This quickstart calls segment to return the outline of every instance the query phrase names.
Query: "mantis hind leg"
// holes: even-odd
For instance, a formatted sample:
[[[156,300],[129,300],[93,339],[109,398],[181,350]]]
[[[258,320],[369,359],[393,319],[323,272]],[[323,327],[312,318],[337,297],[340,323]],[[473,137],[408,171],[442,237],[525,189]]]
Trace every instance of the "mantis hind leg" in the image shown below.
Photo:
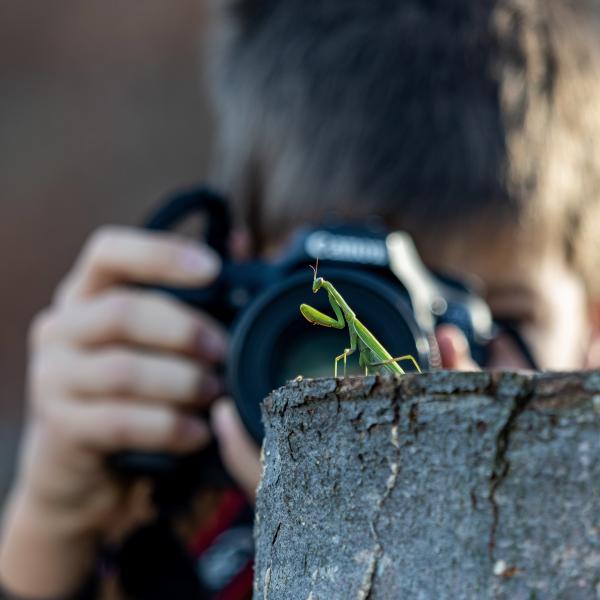
[[[338,362],[343,359],[344,363],[344,378],[346,374],[347,357],[356,351],[357,347],[358,336],[354,324],[351,322],[347,322],[349,332],[350,336],[350,348],[346,348],[343,353],[335,358],[334,369],[334,377],[337,377],[337,370]]]
[[[350,348],[346,348],[343,353],[335,358],[334,371],[334,377],[337,377],[338,362],[343,359],[343,366],[344,364],[343,374],[344,378],[346,375],[347,357],[355,352],[355,349]]]
[[[369,374],[369,367],[371,363],[369,362],[370,354],[369,349],[365,346],[360,346],[359,366],[364,367],[365,376]]]
[[[411,361],[418,373],[422,372],[415,358],[411,355],[402,355],[404,356],[394,357],[384,361],[372,363],[368,365],[372,367],[384,366],[391,363],[396,363],[402,361]]]

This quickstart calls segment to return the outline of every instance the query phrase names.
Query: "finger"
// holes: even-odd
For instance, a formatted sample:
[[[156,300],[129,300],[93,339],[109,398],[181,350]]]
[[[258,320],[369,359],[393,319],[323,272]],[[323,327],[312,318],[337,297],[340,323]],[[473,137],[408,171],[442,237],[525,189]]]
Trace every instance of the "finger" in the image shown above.
[[[69,444],[107,454],[127,450],[185,453],[206,446],[211,436],[207,425],[199,419],[159,406],[129,404],[119,398],[106,398],[100,401],[88,404],[69,401],[57,401],[47,403],[47,409],[40,412],[48,427],[48,434],[56,437]]]
[[[193,360],[165,355],[151,355],[124,349],[105,349],[95,352],[77,352],[67,348],[55,348],[35,358],[33,377],[36,395],[43,396],[51,391],[66,392],[71,396],[114,396],[151,402],[162,401],[178,406],[199,407],[208,405],[223,390],[219,380],[205,368]]]
[[[249,498],[254,501],[261,474],[260,451],[256,444],[242,424],[237,411],[231,399],[223,398],[215,403],[211,412],[211,426],[218,440],[221,457],[226,468]]]
[[[447,369],[465,371],[477,371],[481,370],[480,368],[471,357],[468,343],[462,331],[453,325],[440,325],[436,330],[436,337],[439,348],[442,361],[442,366]]]
[[[220,268],[220,261],[216,253],[206,246],[180,239],[171,234],[160,233],[115,227],[106,227],[99,230],[88,242],[74,268],[59,288],[56,297],[57,303],[69,303],[86,298],[116,283],[129,282],[182,286],[206,285],[215,278]]]
[[[84,303],[74,304],[66,309],[53,311],[42,314],[33,326],[31,338],[34,346],[71,343],[82,346],[89,346],[120,343],[134,344],[150,348],[192,354],[210,361],[223,361],[227,350],[227,339],[223,327],[210,317],[193,310],[165,294],[157,292],[124,290],[106,292]]]

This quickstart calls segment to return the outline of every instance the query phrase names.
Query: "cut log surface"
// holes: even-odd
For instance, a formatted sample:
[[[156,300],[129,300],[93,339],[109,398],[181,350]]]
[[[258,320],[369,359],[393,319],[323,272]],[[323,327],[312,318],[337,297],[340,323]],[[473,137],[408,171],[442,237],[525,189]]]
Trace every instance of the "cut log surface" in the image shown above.
[[[295,381],[272,393],[262,405],[266,434],[263,450],[263,475],[257,498],[255,592],[256,600],[407,599],[600,599],[600,372],[558,374],[496,373],[452,373],[444,371],[398,378],[376,377]]]

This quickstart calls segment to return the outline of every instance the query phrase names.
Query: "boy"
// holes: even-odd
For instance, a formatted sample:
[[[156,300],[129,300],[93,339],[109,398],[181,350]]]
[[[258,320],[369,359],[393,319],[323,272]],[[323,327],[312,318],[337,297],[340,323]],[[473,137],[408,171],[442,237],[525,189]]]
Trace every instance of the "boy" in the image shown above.
[[[318,222],[329,212],[354,221],[377,215],[390,227],[409,231],[427,265],[476,277],[495,317],[515,323],[542,369],[570,369],[600,366],[599,187],[600,138],[597,15],[591,6],[564,2],[417,0],[403,2],[344,0],[248,0],[217,7],[221,48],[214,66],[215,103],[221,126],[217,181],[233,198],[239,232],[231,242],[237,255],[274,256],[299,222]],[[104,468],[105,455],[125,449],[185,452],[205,445],[212,434],[218,437],[226,466],[251,498],[259,477],[258,454],[223,394],[215,367],[226,358],[227,336],[212,319],[150,292],[123,289],[130,282],[188,285],[206,285],[219,270],[218,258],[208,249],[172,237],[110,228],[96,234],[57,293],[54,305],[35,322],[31,335],[30,409],[19,470],[0,539],[0,578],[5,588],[22,597],[63,598],[79,588],[96,561],[99,543],[144,519],[144,484],[125,487]],[[445,368],[476,369],[462,335],[445,326],[436,332]],[[500,335],[492,346],[489,367],[524,368],[527,362],[509,337]],[[186,416],[185,408],[211,405],[211,426]]]

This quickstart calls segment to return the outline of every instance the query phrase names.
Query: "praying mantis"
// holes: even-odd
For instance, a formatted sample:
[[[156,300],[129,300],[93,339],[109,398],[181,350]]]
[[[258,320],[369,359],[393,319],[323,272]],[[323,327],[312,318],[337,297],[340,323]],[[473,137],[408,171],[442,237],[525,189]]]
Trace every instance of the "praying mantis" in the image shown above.
[[[421,370],[415,358],[411,355],[393,357],[359,319],[336,288],[322,277],[318,277],[318,259],[316,266],[309,265],[314,274],[312,286],[313,293],[317,293],[322,287],[326,290],[330,304],[336,316],[335,319],[306,304],[300,304],[300,312],[311,324],[343,330],[347,323],[350,339],[350,348],[346,348],[343,353],[335,358],[334,369],[334,377],[337,377],[338,362],[343,359],[345,377],[347,357],[358,349],[360,354],[359,359],[359,365],[365,369],[365,376],[370,368],[383,367],[395,374],[404,375],[405,371],[398,363],[402,361],[411,361],[420,374]]]

